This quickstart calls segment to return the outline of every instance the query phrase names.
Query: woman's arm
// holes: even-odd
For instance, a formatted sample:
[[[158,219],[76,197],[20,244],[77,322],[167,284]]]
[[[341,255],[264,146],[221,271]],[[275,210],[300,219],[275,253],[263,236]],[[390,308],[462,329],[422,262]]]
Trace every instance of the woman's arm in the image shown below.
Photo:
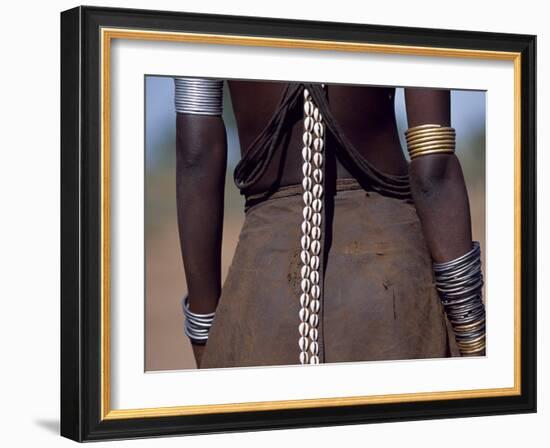
[[[408,138],[408,149],[412,156],[409,170],[412,196],[422,225],[423,232],[432,256],[437,289],[452,327],[462,356],[485,355],[485,310],[482,300],[482,276],[479,246],[472,241],[469,201],[460,163],[454,153],[454,135],[450,123],[450,92],[440,90],[406,89],[405,94],[409,129]],[[422,125],[440,125],[435,127],[417,128]],[[435,153],[431,151],[447,151]]]
[[[221,249],[223,222],[225,176],[227,155],[226,132],[221,116],[212,116],[187,113],[177,113],[177,133],[176,148],[177,162],[176,169],[177,183],[176,190],[178,222],[181,249],[188,289],[189,306],[190,312],[203,314],[215,311],[221,290]],[[191,344],[199,367],[204,346],[197,344]]]
[[[470,250],[472,246],[472,239],[469,201],[460,163],[454,154],[431,154],[416,158],[411,161],[409,171],[412,194],[430,252],[435,262],[444,262],[457,258]],[[450,91],[414,88],[405,90],[406,108],[409,128],[425,124],[439,124],[443,126],[450,126]]]

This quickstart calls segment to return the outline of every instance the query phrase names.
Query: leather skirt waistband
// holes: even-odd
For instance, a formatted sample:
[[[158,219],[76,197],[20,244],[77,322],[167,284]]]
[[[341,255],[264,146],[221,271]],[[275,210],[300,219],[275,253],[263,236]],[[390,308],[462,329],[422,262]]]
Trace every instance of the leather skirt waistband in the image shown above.
[[[291,185],[283,186],[272,192],[247,195],[245,199],[245,212],[251,208],[263,202],[303,194],[303,188],[301,184],[293,184]],[[336,186],[335,188],[336,192],[354,190],[361,190],[363,188],[357,180],[353,178],[341,178],[336,180]]]

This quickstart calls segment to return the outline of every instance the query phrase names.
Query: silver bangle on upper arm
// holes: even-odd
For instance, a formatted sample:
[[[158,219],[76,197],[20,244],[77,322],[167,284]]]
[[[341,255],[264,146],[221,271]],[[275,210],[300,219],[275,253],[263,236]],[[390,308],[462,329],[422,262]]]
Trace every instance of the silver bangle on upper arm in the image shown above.
[[[223,80],[214,79],[191,77],[178,77],[174,78],[175,90],[175,108],[177,113],[200,115],[221,116],[223,109]]]

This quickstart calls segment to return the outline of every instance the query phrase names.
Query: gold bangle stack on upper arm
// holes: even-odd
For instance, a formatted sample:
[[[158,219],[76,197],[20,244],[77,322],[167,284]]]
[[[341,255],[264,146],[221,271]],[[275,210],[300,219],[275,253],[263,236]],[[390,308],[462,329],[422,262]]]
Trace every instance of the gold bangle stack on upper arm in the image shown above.
[[[432,154],[451,154],[455,152],[456,136],[454,128],[450,127],[446,127],[436,124],[425,124],[409,128],[405,133],[408,150],[411,160],[421,156]]]

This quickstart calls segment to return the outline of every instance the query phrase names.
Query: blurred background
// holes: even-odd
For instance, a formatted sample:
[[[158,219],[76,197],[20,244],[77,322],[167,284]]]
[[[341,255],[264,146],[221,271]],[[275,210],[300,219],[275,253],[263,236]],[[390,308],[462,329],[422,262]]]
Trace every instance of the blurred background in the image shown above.
[[[183,315],[180,301],[187,291],[178,236],[175,191],[175,112],[173,103],[174,87],[172,77],[146,76],[145,83],[145,262],[145,371],[192,369],[196,367],[190,344],[183,331]],[[469,195],[472,219],[473,238],[481,243],[484,265],[485,231],[485,92],[452,90],[451,95],[451,109],[452,125],[457,131],[457,154],[462,165]],[[223,116],[227,131],[228,145],[228,163],[226,175],[225,206],[222,255],[222,280],[226,275],[233,255],[244,218],[244,201],[233,182],[233,171],[240,158],[240,149],[235,120],[228,89],[224,87],[224,111]],[[407,127],[403,89],[398,87],[395,104],[397,121],[403,148],[406,148],[403,134]]]

